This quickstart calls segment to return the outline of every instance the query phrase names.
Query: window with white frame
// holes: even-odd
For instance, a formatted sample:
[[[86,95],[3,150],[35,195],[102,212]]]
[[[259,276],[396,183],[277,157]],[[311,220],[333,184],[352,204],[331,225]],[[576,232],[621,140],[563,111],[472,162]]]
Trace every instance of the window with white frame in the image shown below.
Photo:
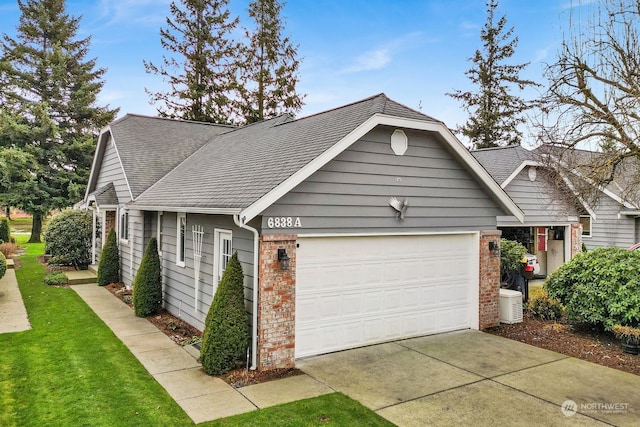
[[[186,238],[186,213],[177,213],[177,232],[176,255],[176,265],[184,267],[185,265]]]
[[[129,213],[125,210],[121,210],[120,214],[120,218],[119,236],[121,240],[127,241],[129,237]]]
[[[157,236],[156,236],[158,248],[158,252],[160,256],[162,255],[163,231],[163,212],[161,211],[157,213]]]
[[[216,289],[217,285],[220,281],[228,263],[232,255],[232,232],[229,230],[214,229],[214,290]]]
[[[580,218],[580,222],[582,226],[582,237],[591,237],[592,223],[592,219],[590,215],[581,215]]]

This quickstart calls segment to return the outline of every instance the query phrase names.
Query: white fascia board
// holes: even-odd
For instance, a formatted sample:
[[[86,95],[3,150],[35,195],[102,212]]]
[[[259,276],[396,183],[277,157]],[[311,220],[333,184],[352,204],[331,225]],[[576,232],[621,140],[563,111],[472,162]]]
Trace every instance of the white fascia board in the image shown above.
[[[526,160],[521,163],[505,181],[501,184],[501,188],[504,189],[512,182],[525,167],[530,166],[540,167],[542,166],[539,162],[531,160]]]
[[[524,222],[524,214],[519,208],[470,153],[442,122],[429,121],[391,116],[376,113],[326,151],[321,154],[258,200],[241,212],[240,217],[241,222],[246,224],[306,179],[341,153],[377,126],[383,125],[415,130],[434,132],[439,134],[453,150],[456,156],[464,162],[476,175],[489,190],[494,193],[505,209],[516,217],[520,222]]]
[[[621,204],[628,209],[638,209],[638,206],[636,206],[623,199],[619,196],[607,189],[597,184],[592,180],[587,177],[585,177],[578,171],[574,168],[570,169],[568,165],[554,156],[550,156],[553,160],[557,162],[563,167],[571,172],[575,175],[584,180],[591,185],[592,185],[609,197],[615,201]]]
[[[109,140],[108,136],[110,133],[110,127],[108,126],[101,130],[99,135],[95,153],[92,163],[90,174],[87,187],[85,191],[85,195],[84,200],[86,200],[92,190],[93,182],[97,177],[98,170],[97,172],[96,168],[97,162],[99,157],[103,157],[104,153],[101,154],[100,151],[105,142]]]
[[[241,210],[240,208],[209,208],[187,207],[177,207],[154,205],[138,205],[134,203],[129,203],[124,205],[124,208],[142,211],[172,212],[181,213],[203,214],[222,215],[236,215],[240,214]]]

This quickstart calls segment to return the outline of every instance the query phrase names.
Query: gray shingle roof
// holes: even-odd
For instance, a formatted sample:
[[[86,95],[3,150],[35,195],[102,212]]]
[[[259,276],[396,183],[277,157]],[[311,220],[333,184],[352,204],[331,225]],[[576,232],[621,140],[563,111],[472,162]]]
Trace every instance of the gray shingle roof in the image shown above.
[[[95,198],[97,206],[114,205],[119,205],[119,200],[113,183],[111,182],[89,194],[89,196],[93,195]]]
[[[134,198],[147,189],[207,142],[216,136],[236,128],[233,127],[206,123],[176,120],[128,114],[110,125],[110,129]]]
[[[435,119],[390,100],[383,93],[352,104],[297,120],[292,120],[286,116],[246,126],[218,136],[205,145],[141,195],[134,203],[139,206],[242,209],[249,206],[342,139],[374,114],[382,114],[431,121]]]
[[[502,147],[483,149],[471,151],[471,153],[489,173],[498,184],[502,184],[525,160],[536,160],[536,154],[520,146],[507,146]]]

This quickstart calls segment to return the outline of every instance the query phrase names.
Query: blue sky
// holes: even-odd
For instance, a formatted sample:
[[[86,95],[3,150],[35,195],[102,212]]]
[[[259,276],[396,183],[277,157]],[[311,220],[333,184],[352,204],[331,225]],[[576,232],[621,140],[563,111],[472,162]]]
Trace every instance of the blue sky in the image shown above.
[[[300,117],[362,99],[383,92],[393,99],[443,121],[451,127],[464,123],[467,117],[457,101],[444,94],[455,89],[473,89],[464,73],[470,66],[468,59],[480,45],[479,33],[486,20],[485,0],[289,0],[285,7],[286,33],[299,45],[298,53],[302,59],[299,90],[307,95]],[[79,37],[93,36],[89,57],[98,57],[98,66],[108,68],[100,103],[120,108],[120,117],[127,112],[154,115],[155,110],[143,88],[158,90],[163,88],[162,79],[145,73],[142,60],[159,63],[164,52],[160,45],[159,30],[169,12],[169,0],[67,0],[67,11],[74,16],[82,16]],[[519,43],[513,63],[531,63],[522,76],[542,83],[543,63],[552,61],[562,39],[562,29],[566,27],[571,0],[500,0],[497,16],[506,14],[509,26],[514,26]],[[20,16],[15,0],[0,0],[0,32],[13,36]],[[249,0],[230,0],[231,12],[246,22],[246,8]],[[536,95],[530,92],[524,97]]]

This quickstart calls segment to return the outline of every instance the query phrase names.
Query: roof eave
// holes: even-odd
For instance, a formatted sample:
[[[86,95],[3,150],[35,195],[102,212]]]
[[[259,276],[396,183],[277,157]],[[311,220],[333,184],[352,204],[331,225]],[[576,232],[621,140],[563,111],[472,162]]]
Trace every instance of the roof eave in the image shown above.
[[[302,182],[377,126],[384,125],[438,133],[452,149],[456,157],[465,164],[480,181],[485,188],[490,191],[496,201],[505,211],[517,218],[520,222],[524,222],[524,214],[508,195],[495,181],[466,148],[442,122],[400,117],[377,113],[373,115],[331,147],[249,206],[240,212],[240,220],[246,224]]]

